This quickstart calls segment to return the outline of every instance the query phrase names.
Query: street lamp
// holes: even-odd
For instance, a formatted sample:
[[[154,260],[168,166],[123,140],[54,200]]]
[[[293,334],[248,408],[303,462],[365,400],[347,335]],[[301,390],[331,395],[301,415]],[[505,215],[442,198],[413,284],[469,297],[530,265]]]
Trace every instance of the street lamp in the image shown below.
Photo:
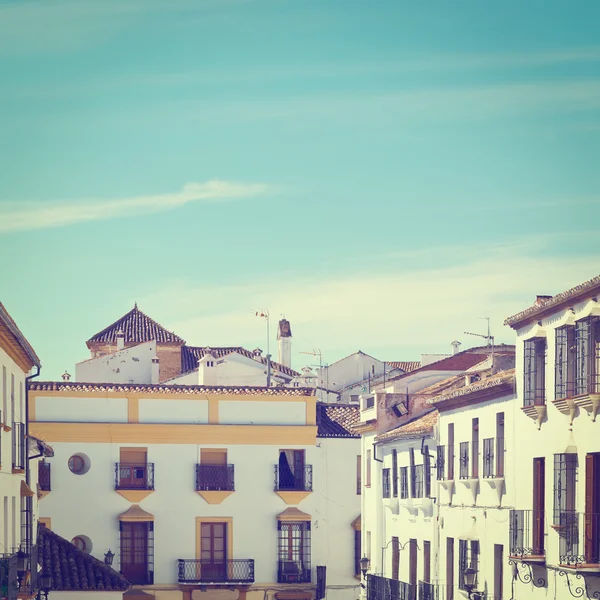
[[[369,569],[370,565],[370,560],[367,556],[363,556],[360,560],[360,569],[364,579],[365,576],[366,578],[366,574]]]
[[[110,548],[105,554],[104,557],[104,561],[107,566],[111,566],[115,555],[111,552]]]
[[[476,583],[476,579],[477,571],[470,567],[466,567],[463,572],[463,586],[468,593],[469,600],[471,597],[472,591],[474,588]]]
[[[48,595],[52,585],[52,578],[50,572],[44,569],[39,576],[39,589],[38,600],[48,600]]]
[[[16,555],[17,561],[17,573],[18,589],[20,589],[23,580],[27,571],[27,563],[28,557],[27,553],[20,548]]]

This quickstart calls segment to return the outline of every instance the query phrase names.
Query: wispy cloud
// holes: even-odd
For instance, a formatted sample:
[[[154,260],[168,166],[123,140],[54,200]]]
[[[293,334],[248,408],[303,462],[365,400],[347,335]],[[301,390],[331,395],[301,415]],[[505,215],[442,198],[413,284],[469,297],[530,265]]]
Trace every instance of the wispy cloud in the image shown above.
[[[446,258],[451,257],[451,266],[443,269],[435,259],[417,269],[403,269],[404,260],[387,267],[385,272],[357,271],[350,275],[334,275],[326,279],[280,274],[277,279],[230,285],[190,285],[188,281],[164,286],[141,299],[144,309],[172,327],[190,343],[214,345],[241,344],[265,347],[263,325],[252,318],[251,309],[257,306],[268,307],[276,320],[283,312],[293,325],[295,352],[321,347],[325,362],[331,362],[344,353],[359,350],[375,352],[380,358],[389,360],[416,359],[421,352],[450,351],[450,342],[458,338],[466,347],[477,344],[478,340],[464,335],[464,331],[483,331],[485,327],[478,317],[492,317],[492,330],[498,342],[511,343],[513,334],[502,325],[505,318],[532,304],[536,294],[555,294],[597,275],[600,253],[574,259],[552,257],[547,246],[541,248],[537,239],[531,245],[524,239],[489,251],[487,245],[470,245],[468,254],[459,248],[443,248]],[[308,360],[306,356],[295,354],[296,368]]]
[[[57,227],[90,221],[129,217],[175,209],[189,203],[203,201],[205,202],[253,197],[264,194],[272,189],[269,185],[262,183],[248,183],[217,180],[201,183],[188,183],[179,192],[153,195],[101,200],[97,199],[66,202],[49,202],[0,204],[0,233]]]

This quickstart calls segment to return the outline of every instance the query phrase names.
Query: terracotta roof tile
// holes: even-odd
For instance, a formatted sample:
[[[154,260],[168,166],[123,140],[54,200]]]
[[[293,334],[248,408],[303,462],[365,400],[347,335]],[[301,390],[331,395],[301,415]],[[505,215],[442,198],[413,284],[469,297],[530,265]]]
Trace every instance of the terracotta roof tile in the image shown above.
[[[354,427],[360,423],[360,412],[359,407],[355,405],[317,402],[317,437],[333,437],[360,438],[360,435],[354,431]]]
[[[126,591],[132,586],[124,577],[98,559],[78,549],[71,543],[46,527],[40,527],[38,538],[38,560],[43,570],[49,572],[52,577],[52,591]]]
[[[138,308],[136,303],[133,309],[112,324],[90,338],[87,342],[88,347],[94,343],[99,343],[116,344],[116,334],[120,329],[124,334],[124,339],[126,344],[140,343],[154,340],[159,343],[175,343],[184,344],[185,342],[182,338],[167,330],[140,310]]]
[[[181,350],[182,362],[182,374],[192,371],[198,368],[198,361],[209,351],[216,358],[221,358],[234,352],[252,359],[266,366],[266,357],[256,355],[252,352],[242,347],[202,347],[190,346],[184,345]],[[300,373],[288,367],[274,361],[271,361],[272,368],[290,377],[299,377]]]
[[[182,394],[195,395],[218,394],[259,395],[282,396],[315,396],[315,388],[300,388],[274,387],[270,388],[255,386],[211,386],[189,385],[139,384],[103,383],[31,381],[28,390],[37,391],[70,392],[80,393],[82,392],[125,393],[164,394]]]
[[[513,327],[538,315],[560,305],[565,302],[578,300],[583,296],[600,291],[600,275],[593,278],[570,289],[560,293],[546,300],[532,306],[512,316],[505,319],[504,324]]]
[[[382,434],[376,437],[376,441],[380,441],[396,439],[421,437],[432,433],[438,419],[438,410],[432,409],[425,413],[407,422],[396,428]]]
[[[406,372],[409,372],[421,368],[421,361],[388,361],[384,364],[392,366],[391,367],[395,368],[400,369]]]
[[[33,365],[40,367],[41,363],[39,358],[23,334],[2,303],[0,301],[0,324],[3,324],[6,329],[8,329],[11,335],[24,353],[25,353]]]
[[[445,392],[427,401],[428,404],[436,405],[448,400],[465,396],[480,391],[492,388],[506,383],[513,382],[515,377],[515,369],[514,368],[496,374],[471,384]]]

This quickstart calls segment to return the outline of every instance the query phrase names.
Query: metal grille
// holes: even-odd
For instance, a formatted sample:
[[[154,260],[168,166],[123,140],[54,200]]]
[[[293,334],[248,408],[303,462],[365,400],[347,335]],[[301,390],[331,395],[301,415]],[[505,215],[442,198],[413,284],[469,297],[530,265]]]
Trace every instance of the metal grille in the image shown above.
[[[444,593],[446,590],[444,585],[442,584],[428,582],[422,581],[418,581],[418,600],[446,600],[446,597]]]
[[[12,430],[13,444],[12,465],[14,470],[15,469],[25,470],[26,464],[25,451],[26,447],[25,438],[25,424],[18,422],[13,422]]]
[[[17,577],[17,558],[15,554],[0,554],[0,598],[3,600],[16,600],[18,588],[17,587],[18,582]]]
[[[254,583],[254,559],[227,559],[216,562],[211,560],[193,559],[178,559],[178,583],[199,583],[220,582],[243,583]]]
[[[428,498],[431,494],[431,463],[428,446],[425,446],[423,459],[424,461],[423,467],[424,473],[424,496]]]
[[[505,451],[504,437],[499,435],[496,439],[496,477],[504,477],[504,449]]]
[[[546,343],[545,339],[541,338],[535,338],[524,341],[524,406],[542,405],[545,404],[545,365]]]
[[[436,473],[437,480],[445,480],[445,446],[442,445],[437,447]]]
[[[424,491],[424,465],[417,465],[412,468],[412,498],[422,498]]]
[[[401,467],[399,473],[400,471],[400,498],[405,499],[409,497],[408,473],[408,467]]]
[[[361,530],[355,530],[354,533],[354,575],[358,577],[361,573],[360,561],[361,559]]]
[[[51,464],[41,460],[38,464],[38,483],[42,491],[51,491]]]
[[[453,480],[454,478],[455,453],[454,447],[454,443],[449,442],[448,445],[447,456],[448,466],[447,470],[448,476],[447,475],[448,480]]]
[[[394,498],[398,497],[398,477],[397,454],[397,450],[393,448],[392,457],[392,493]]]
[[[32,544],[33,524],[33,497],[29,496],[23,496],[21,499],[21,549],[29,555],[31,551]]]
[[[234,464],[220,465],[216,465],[196,464],[196,491],[206,490],[227,491],[234,491]]]
[[[387,468],[382,470],[382,488],[383,498],[390,498],[390,470],[391,469]]]
[[[415,586],[405,582],[397,580],[369,574],[367,577],[367,600],[416,600]]]
[[[561,565],[575,566],[583,564],[600,564],[600,513],[580,513],[573,511],[566,511],[561,514],[561,524],[555,527],[560,531],[559,544],[559,561]]]
[[[476,574],[474,584],[477,588],[477,581],[479,553],[479,540],[473,540],[469,541],[465,540],[459,540],[459,570],[458,585],[459,589],[464,590],[464,571],[468,568],[475,570]]]
[[[279,465],[275,465],[274,470],[275,481],[274,486],[275,491],[287,490],[300,491],[312,491],[312,465],[305,465],[301,472],[290,477],[288,473],[283,473],[280,469]]]
[[[494,478],[494,438],[487,438],[483,440],[483,478]]]
[[[154,490],[154,463],[115,463],[115,489],[120,489],[129,490],[133,489]]]
[[[600,317],[589,317],[576,322],[575,329],[576,366],[575,367],[575,391],[576,395],[600,392]]]
[[[509,526],[510,556],[522,558],[529,556],[541,556],[545,555],[544,546],[543,526],[544,522],[544,511],[540,510],[511,510],[509,516]]]
[[[577,454],[573,453],[554,454],[554,524],[557,526],[565,526],[564,520],[569,518],[564,513],[572,513],[575,509],[575,498],[577,475]]]
[[[311,550],[311,535],[310,522],[284,522],[278,521],[278,583],[308,583],[311,579],[311,568],[310,564]]]
[[[461,442],[459,450],[460,464],[460,468],[459,475],[460,479],[469,479],[469,442]]]
[[[574,395],[575,385],[575,375],[574,371],[575,363],[575,346],[574,342],[575,334],[575,328],[572,326],[565,326],[556,329],[555,350],[555,399],[569,398]]]

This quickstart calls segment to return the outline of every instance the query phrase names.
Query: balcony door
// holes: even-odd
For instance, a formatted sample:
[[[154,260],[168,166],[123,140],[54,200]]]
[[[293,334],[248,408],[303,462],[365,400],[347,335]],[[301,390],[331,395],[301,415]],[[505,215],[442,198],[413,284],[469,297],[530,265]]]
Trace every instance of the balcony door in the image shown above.
[[[304,490],[304,483],[305,465],[304,450],[281,450],[279,457],[279,490]]]
[[[545,459],[543,458],[534,458],[533,463],[533,503],[532,544],[532,553],[539,556],[544,555],[544,520],[545,498]]]
[[[119,487],[122,489],[147,489],[147,448],[120,448],[119,478]]]
[[[227,534],[227,522],[201,523],[201,581],[226,581]]]
[[[589,564],[594,564],[600,562],[600,453],[592,453],[586,455],[586,477],[585,486],[586,490],[585,509],[585,562]]]
[[[121,536],[120,544],[121,564],[121,572],[125,578],[133,584],[144,584],[148,583],[148,572],[149,538],[148,533],[150,524],[147,522],[120,522]]]

